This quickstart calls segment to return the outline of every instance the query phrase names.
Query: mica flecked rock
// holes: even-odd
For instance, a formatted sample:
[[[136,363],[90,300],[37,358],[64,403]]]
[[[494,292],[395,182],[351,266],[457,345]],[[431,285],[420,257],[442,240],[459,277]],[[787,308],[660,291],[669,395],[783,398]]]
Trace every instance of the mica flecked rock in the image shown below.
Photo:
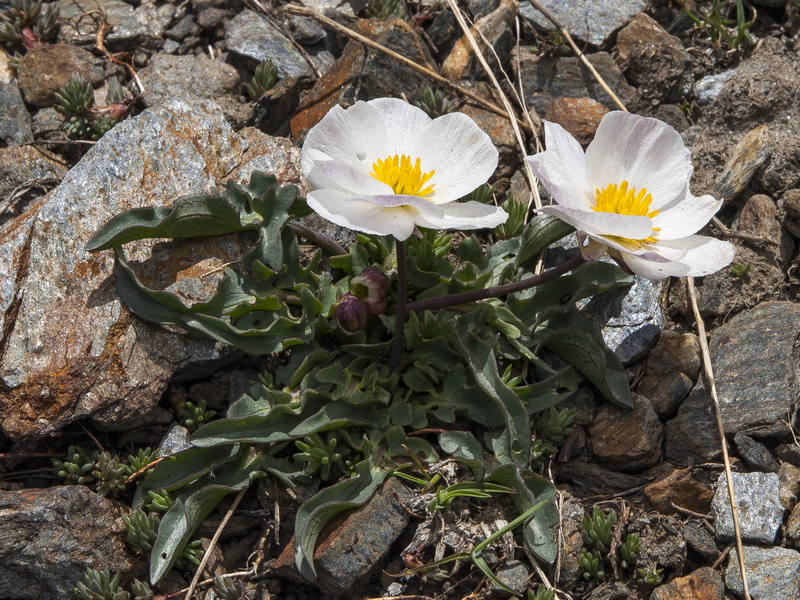
[[[721,575],[709,567],[703,567],[684,577],[679,577],[664,585],[657,588],[650,597],[650,600],[724,600],[724,586]]]
[[[32,203],[26,211],[0,229],[0,273],[4,274],[0,296],[0,319],[3,335],[0,347],[0,428],[14,440],[41,438],[78,419],[88,417],[99,425],[124,423],[154,408],[175,373],[199,376],[213,371],[229,358],[229,351],[207,341],[169,330],[135,317],[121,303],[115,292],[113,252],[87,253],[85,244],[109,218],[133,207],[169,205],[179,196],[211,192],[242,160],[244,144],[226,122],[219,107],[210,101],[192,102],[173,100],[118,124],[94,146],[53,191]],[[201,293],[200,297],[184,296],[187,303],[204,299],[214,288],[214,278],[202,276],[237,258],[248,247],[235,238],[207,238],[201,242],[138,242],[125,246],[128,257],[146,281],[177,287],[176,292]]]

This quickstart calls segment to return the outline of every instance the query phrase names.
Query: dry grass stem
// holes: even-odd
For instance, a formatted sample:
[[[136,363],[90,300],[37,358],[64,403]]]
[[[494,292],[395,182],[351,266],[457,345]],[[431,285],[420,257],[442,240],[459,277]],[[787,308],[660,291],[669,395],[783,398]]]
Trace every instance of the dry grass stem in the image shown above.
[[[704,322],[700,315],[695,288],[692,277],[686,277],[687,288],[696,322],[702,353],[704,367],[709,393],[713,403],[716,422],[723,455],[727,486],[732,514],[737,552],[743,587],[743,595],[745,600],[750,600],[744,558],[743,547],[733,484],[732,475],[721,411],[717,394]]]

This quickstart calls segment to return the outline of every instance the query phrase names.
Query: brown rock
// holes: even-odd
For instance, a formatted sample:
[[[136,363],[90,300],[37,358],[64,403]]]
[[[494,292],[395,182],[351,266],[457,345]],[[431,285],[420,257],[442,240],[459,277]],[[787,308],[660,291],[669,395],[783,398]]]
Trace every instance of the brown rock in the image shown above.
[[[785,531],[786,538],[796,547],[800,546],[800,504],[796,504],[792,510],[786,522]]]
[[[319,79],[314,87],[304,96],[301,108],[290,123],[292,137],[296,140],[302,139],[310,128],[320,121],[331,108],[338,104],[349,105],[358,100],[368,100],[380,97],[398,97],[403,93],[414,97],[421,86],[431,84],[428,78],[381,52],[367,48],[359,42],[350,41],[335,64]],[[372,19],[359,21],[355,28],[361,34],[436,72],[433,59],[423,41],[409,24],[398,18],[385,19]]]
[[[18,71],[19,87],[26,102],[37,107],[46,107],[55,104],[55,93],[68,82],[72,75],[78,74],[95,87],[103,80],[103,62],[84,49],[64,44],[55,44],[32,49],[25,56],[20,64]]]
[[[555,467],[556,476],[559,481],[572,484],[574,496],[583,497],[601,494],[611,494],[638,487],[648,483],[648,478],[641,476],[612,471],[594,463],[586,463],[574,460],[563,463],[557,463]]]
[[[760,125],[747,133],[734,147],[720,177],[715,186],[714,195],[727,201],[733,200],[736,196],[746,188],[755,174],[770,157],[772,153],[772,149],[769,144],[769,132],[766,125]]]
[[[663,330],[658,341],[648,356],[646,374],[665,374],[676,370],[684,373],[694,380],[698,377],[702,364],[700,344],[696,335],[692,333],[681,334],[670,330]]]
[[[794,249],[794,242],[781,226],[778,215],[778,208],[776,204],[770,197],[763,194],[756,194],[748,199],[743,207],[738,220],[738,231],[764,240],[775,245],[784,264],[788,263]]]
[[[72,588],[82,577],[87,568],[108,568],[111,572],[130,573],[134,566],[126,551],[124,525],[121,518],[127,511],[122,505],[97,495],[84,486],[76,485],[43,489],[28,489],[17,491],[0,491],[0,565],[0,597],[22,599],[48,599],[73,597]]]
[[[703,567],[684,577],[677,578],[653,591],[650,600],[722,600],[724,596],[724,586],[721,575],[709,567]]]
[[[576,98],[560,97],[552,100],[548,105],[544,116],[546,120],[559,124],[578,140],[584,148],[591,142],[603,116],[608,113],[609,109],[597,101],[590,98]]]
[[[675,370],[665,374],[655,374],[645,375],[638,384],[636,391],[650,400],[654,410],[658,416],[662,420],[672,417],[678,409],[680,405],[687,397],[691,391],[694,384],[692,380],[682,372]]]
[[[689,57],[679,39],[669,34],[654,20],[641,12],[625,27],[617,34],[617,43],[618,61],[631,82],[645,101],[655,100],[665,102],[679,101],[682,94],[681,83],[689,61]]]
[[[778,469],[779,483],[779,499],[781,504],[788,509],[795,505],[800,495],[800,468],[788,463],[782,463]]]
[[[647,486],[644,490],[644,495],[653,507],[662,514],[673,514],[677,512],[673,505],[706,515],[709,512],[713,495],[711,488],[694,479],[690,468],[671,471],[667,476]]]
[[[352,597],[354,591],[371,573],[409,522],[409,516],[401,503],[410,497],[409,490],[394,478],[387,481],[384,485],[367,504],[340,517],[336,517],[320,534],[314,556],[317,579],[316,583],[322,591],[335,596],[347,595]],[[276,574],[302,580],[295,567],[295,544],[294,537],[277,558],[270,565]]]
[[[661,459],[662,455],[663,428],[648,399],[642,396],[634,395],[634,405],[632,409],[625,409],[610,405],[601,407],[594,421],[588,430],[594,454],[600,462],[613,469],[624,471],[634,471],[651,467]]]

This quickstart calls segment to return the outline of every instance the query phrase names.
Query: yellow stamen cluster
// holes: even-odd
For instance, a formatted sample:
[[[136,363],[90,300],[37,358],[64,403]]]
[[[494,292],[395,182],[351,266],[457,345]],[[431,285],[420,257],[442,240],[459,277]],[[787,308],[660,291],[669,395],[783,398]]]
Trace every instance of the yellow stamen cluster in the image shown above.
[[[649,210],[652,202],[652,196],[644,187],[637,192],[636,188],[629,188],[628,181],[623,181],[619,184],[610,184],[603,189],[596,189],[596,201],[593,210],[597,212],[604,212],[625,215],[654,217],[659,214],[658,210]],[[658,239],[652,235],[644,239],[632,240],[615,236],[606,236],[624,244],[633,244],[638,246],[642,244],[655,243]],[[658,228],[653,228],[653,234],[661,230]]]
[[[388,184],[396,194],[425,197],[433,193],[433,185],[423,187],[435,173],[435,169],[425,173],[421,170],[419,157],[412,165],[411,157],[404,155],[395,155],[382,159],[378,159],[372,166],[371,176],[379,181]]]

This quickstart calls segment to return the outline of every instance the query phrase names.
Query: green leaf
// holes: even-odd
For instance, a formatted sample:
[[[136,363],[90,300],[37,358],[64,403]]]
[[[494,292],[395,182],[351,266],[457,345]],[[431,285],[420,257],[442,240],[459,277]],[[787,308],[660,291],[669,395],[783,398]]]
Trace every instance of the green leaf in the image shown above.
[[[239,216],[239,211],[223,196],[196,195],[178,198],[172,207],[135,208],[119,214],[106,223],[87,243],[87,249],[92,252],[104,250],[137,240],[156,238],[175,238],[194,237],[232,233],[243,229]]]
[[[355,466],[356,475],[352,478],[323,489],[301,506],[297,512],[295,524],[295,534],[296,546],[295,563],[301,574],[309,581],[313,581],[316,576],[313,555],[317,539],[324,526],[336,515],[343,511],[363,505],[369,500],[385,478],[389,471],[372,466],[369,461],[362,461]]]
[[[607,399],[621,406],[632,407],[633,403],[627,378],[624,367],[617,356],[607,346],[596,324],[574,310],[564,313],[555,310],[546,320],[542,329],[538,331],[536,337],[542,345],[572,365],[589,379]]]
[[[517,263],[520,267],[528,260],[536,255],[553,243],[574,231],[572,226],[554,216],[541,214],[534,217],[523,231],[520,237],[520,250],[517,259]]]
[[[551,482],[528,471],[523,475],[516,465],[508,464],[500,467],[493,471],[486,479],[514,489],[517,493],[510,497],[521,514],[542,502],[546,502],[524,526],[523,535],[527,547],[536,557],[545,562],[552,563],[556,558],[558,549],[556,533],[559,521],[558,511],[554,501],[556,489]]]
[[[225,496],[249,486],[254,479],[266,475],[261,470],[263,455],[254,454],[243,458],[237,466],[229,466],[222,470],[212,479],[205,478],[191,484],[182,490],[175,500],[173,505],[162,518],[157,537],[153,546],[150,562],[150,578],[154,585],[160,581],[179,557],[182,550],[196,529]]]

